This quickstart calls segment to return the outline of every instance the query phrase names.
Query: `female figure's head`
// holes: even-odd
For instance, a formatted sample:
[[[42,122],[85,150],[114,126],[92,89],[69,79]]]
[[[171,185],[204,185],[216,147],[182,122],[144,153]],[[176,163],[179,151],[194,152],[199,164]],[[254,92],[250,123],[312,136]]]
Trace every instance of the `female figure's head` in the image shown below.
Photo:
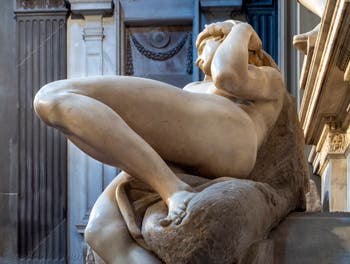
[[[225,39],[230,32],[233,26],[234,26],[243,22],[238,21],[228,20],[223,22],[215,23],[208,25],[199,35],[197,39],[196,44],[198,51],[198,57],[196,61],[196,65],[201,69],[206,76],[211,76],[211,64],[216,51],[221,44]],[[261,49],[259,50],[248,50],[248,64],[252,64],[258,66],[266,66],[273,67],[278,69],[277,65],[268,53]],[[226,55],[229,56],[229,54]]]
[[[215,53],[217,49],[220,45],[223,40],[223,38],[219,36],[209,36],[209,37],[202,40],[197,47],[198,49],[198,57],[196,61],[196,65],[202,70],[205,75],[210,76],[211,76],[211,64]]]

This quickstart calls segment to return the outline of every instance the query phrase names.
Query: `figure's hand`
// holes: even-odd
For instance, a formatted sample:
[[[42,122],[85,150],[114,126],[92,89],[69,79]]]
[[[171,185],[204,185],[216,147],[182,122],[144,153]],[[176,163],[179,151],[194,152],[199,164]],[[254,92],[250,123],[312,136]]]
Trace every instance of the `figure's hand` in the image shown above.
[[[231,31],[233,27],[239,27],[243,30],[249,31],[250,35],[251,34],[248,46],[248,50],[255,51],[260,51],[262,48],[262,42],[260,38],[251,25],[248,25],[250,24],[239,21],[231,20],[227,20],[223,22],[218,22],[207,25],[203,31],[198,35],[196,42],[196,46],[198,47],[202,40],[211,36],[216,36],[221,38],[225,38]]]
[[[243,23],[244,22],[232,20],[227,20],[223,22],[218,22],[207,25],[205,25],[205,29],[198,35],[196,42],[196,46],[198,47],[202,40],[211,36],[225,38],[230,32],[233,26]]]
[[[251,31],[251,35],[248,46],[248,50],[255,51],[260,51],[262,48],[262,42],[260,38],[254,29],[248,24],[249,29],[247,29]]]

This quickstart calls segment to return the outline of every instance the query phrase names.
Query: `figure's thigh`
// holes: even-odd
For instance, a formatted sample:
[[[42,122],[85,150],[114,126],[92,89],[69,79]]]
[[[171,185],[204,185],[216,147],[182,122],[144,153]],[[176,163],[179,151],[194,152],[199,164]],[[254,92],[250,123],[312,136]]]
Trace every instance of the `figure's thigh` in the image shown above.
[[[229,158],[228,163],[232,163],[232,158],[235,154],[236,149],[242,144],[242,138],[248,139],[243,148],[249,150],[249,135],[251,130],[251,121],[246,113],[229,100],[220,96],[187,92],[165,83],[141,78],[119,76],[94,79],[84,79],[78,80],[73,83],[71,92],[82,94],[102,102],[107,105],[120,115],[127,124],[160,154],[163,159],[173,162],[193,167],[205,165],[209,166],[211,162],[220,166]],[[236,137],[240,139],[234,142]]]

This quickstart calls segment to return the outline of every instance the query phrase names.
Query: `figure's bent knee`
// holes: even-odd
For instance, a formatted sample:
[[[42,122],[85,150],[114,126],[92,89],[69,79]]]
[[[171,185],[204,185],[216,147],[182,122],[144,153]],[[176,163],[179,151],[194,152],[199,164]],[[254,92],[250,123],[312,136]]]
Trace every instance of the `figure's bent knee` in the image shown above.
[[[99,230],[92,225],[88,224],[85,229],[84,234],[85,241],[91,246],[93,246],[95,241],[99,240],[98,239]]]
[[[35,111],[40,118],[46,123],[54,126],[57,121],[59,115],[60,107],[63,103],[69,99],[70,95],[68,91],[69,87],[69,80],[60,80],[47,84],[40,89],[35,96],[33,104]]]
[[[118,220],[110,222],[105,222],[97,223],[93,221],[88,223],[85,230],[84,235],[85,240],[93,250],[97,252],[101,257],[105,254],[109,255],[113,255],[116,250],[120,252],[127,252],[130,248],[135,242],[131,238],[124,224],[120,223],[118,225]],[[106,252],[106,248],[110,248],[111,252],[110,253],[108,249]]]

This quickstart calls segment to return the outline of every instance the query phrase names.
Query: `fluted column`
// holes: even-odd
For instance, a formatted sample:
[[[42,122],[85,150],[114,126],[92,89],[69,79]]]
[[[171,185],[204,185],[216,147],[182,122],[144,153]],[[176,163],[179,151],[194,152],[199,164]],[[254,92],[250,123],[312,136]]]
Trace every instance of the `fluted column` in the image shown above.
[[[18,0],[15,12],[17,20],[17,56],[19,100],[19,184],[18,221],[18,253],[20,258],[30,263],[37,261],[42,261],[46,263],[65,263],[66,259],[66,201],[67,187],[66,180],[67,176],[66,165],[66,140],[58,131],[48,127],[37,118],[33,109],[33,98],[40,87],[51,81],[66,78],[66,16],[67,12],[64,1],[22,1]]]

